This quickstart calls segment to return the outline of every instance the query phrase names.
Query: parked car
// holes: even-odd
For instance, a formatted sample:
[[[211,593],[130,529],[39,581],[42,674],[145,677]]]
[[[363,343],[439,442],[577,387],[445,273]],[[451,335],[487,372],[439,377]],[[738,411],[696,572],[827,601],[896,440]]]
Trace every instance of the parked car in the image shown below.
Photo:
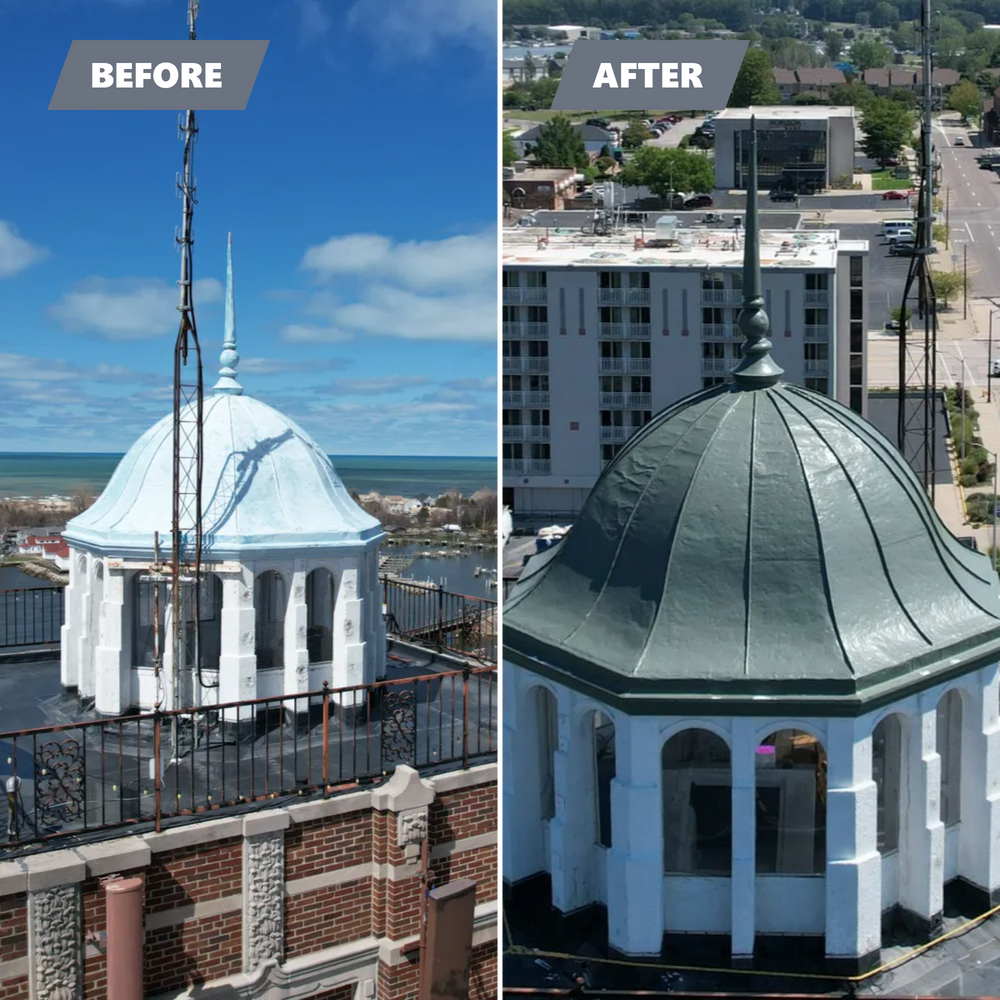
[[[990,373],[990,377],[1000,377],[1000,360],[994,360],[991,364]]]
[[[606,129],[610,128],[611,123],[607,120],[602,118],[593,118],[586,121],[586,125]]]
[[[707,195],[696,195],[687,199],[684,203],[684,209],[692,209],[709,208],[713,206],[714,202],[711,196]]]
[[[915,232],[911,229],[903,229],[901,228],[888,235],[885,239],[889,245],[902,244],[913,244],[915,241]]]
[[[898,321],[894,320],[888,320],[884,325],[884,329],[889,332],[898,332],[900,325]]]
[[[701,220],[701,224],[706,225],[716,225],[724,223],[724,216],[714,213],[707,213]]]
[[[786,190],[772,190],[769,195],[769,199],[773,202],[797,202],[798,196],[795,192]]]
[[[906,200],[908,197],[908,192],[903,191],[896,189],[885,190],[882,196],[883,200]]]
[[[899,166],[899,159],[891,157],[878,161],[880,166],[884,168],[887,167],[895,167]]]
[[[674,114],[669,116],[670,123],[676,124],[683,121],[683,115]]]
[[[965,139],[962,137],[956,137],[954,141],[954,146],[965,146]]]

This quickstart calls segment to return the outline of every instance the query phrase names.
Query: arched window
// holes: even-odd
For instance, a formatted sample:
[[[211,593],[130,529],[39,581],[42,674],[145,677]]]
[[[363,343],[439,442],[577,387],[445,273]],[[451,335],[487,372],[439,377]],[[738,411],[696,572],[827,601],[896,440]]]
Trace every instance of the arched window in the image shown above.
[[[795,730],[783,730],[766,737],[756,750],[756,869],[758,873],[798,875],[823,873],[825,868],[826,782],[827,768],[826,754],[820,742],[807,733]]]
[[[664,818],[664,870],[670,874],[692,874],[726,876],[731,873],[732,839],[732,804],[730,751],[724,740],[712,732],[701,729],[688,729],[676,734],[667,741],[662,752],[662,787]]]
[[[555,815],[554,757],[558,744],[558,716],[555,698],[548,689],[540,686],[535,689],[537,723],[539,727],[538,736],[540,755],[539,765],[541,802],[540,806],[542,819],[552,819]]]
[[[156,585],[153,581],[145,580],[137,573],[129,580],[132,596],[132,667],[151,667],[155,665],[156,643],[155,631]],[[220,578],[212,573],[201,577],[197,606],[199,625],[197,641],[199,665],[207,669],[218,669],[221,650],[221,623],[222,583]],[[196,605],[193,584],[184,583],[182,593],[184,618],[185,666],[193,666],[195,662],[195,636],[193,626],[196,613]],[[162,665],[169,637],[165,630],[166,612],[172,601],[171,586],[164,581],[160,585],[159,602],[160,660]]]
[[[873,778],[877,787],[877,849],[884,854],[896,851],[899,846],[901,770],[902,766],[902,727],[898,715],[893,714],[882,720],[873,732],[872,759]]]
[[[937,707],[937,733],[936,748],[941,760],[941,800],[940,813],[942,822],[948,827],[961,821],[961,761],[963,713],[960,693],[953,689],[940,700]]]
[[[611,718],[602,712],[596,710],[590,716],[593,732],[595,788],[596,827],[597,843],[606,848],[611,848],[612,842],[611,784],[616,774],[615,741],[615,727]]]
[[[285,580],[280,574],[272,570],[263,573],[255,579],[254,590],[255,625],[255,651],[258,669],[276,668],[284,666],[284,624],[287,602]]]
[[[334,580],[329,570],[321,568],[309,573],[306,579],[307,633],[308,658],[310,663],[328,663],[333,661],[333,621],[334,599]]]

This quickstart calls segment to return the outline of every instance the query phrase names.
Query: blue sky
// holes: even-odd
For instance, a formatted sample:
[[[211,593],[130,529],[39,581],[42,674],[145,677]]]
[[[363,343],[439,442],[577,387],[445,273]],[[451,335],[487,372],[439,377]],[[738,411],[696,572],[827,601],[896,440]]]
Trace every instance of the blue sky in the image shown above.
[[[194,258],[197,318],[208,386],[215,382],[222,337],[226,236],[233,234],[240,381],[248,392],[293,416],[330,454],[496,455],[496,22],[496,0],[202,0],[198,28],[200,38],[271,40],[246,111],[199,113]],[[5,153],[0,163],[0,451],[123,451],[170,407],[179,266],[173,235],[182,215],[173,184],[183,158],[175,112],[48,112],[47,107],[72,39],[186,38],[186,0],[0,0],[0,85]]]

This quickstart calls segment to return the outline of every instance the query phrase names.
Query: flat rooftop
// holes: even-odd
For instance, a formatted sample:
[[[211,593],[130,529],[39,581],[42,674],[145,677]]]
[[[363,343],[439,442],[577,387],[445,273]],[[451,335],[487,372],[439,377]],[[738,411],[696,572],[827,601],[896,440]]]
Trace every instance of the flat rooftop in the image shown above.
[[[618,235],[603,237],[584,234],[576,230],[549,230],[548,241],[540,245],[539,228],[522,227],[503,231],[502,261],[505,267],[540,266],[548,269],[571,268],[610,270],[617,268],[665,268],[674,269],[737,268],[743,265],[744,242],[742,230],[716,230],[705,228],[675,229],[675,240],[658,245],[649,245],[655,234],[653,229],[630,229]],[[867,253],[867,240],[842,240],[837,230],[827,229],[820,231],[786,230],[763,230],[760,240],[761,267],[766,268],[783,268],[835,270],[838,254],[844,252]],[[644,237],[647,242],[643,245],[636,242]]]
[[[717,114],[716,121],[748,119],[752,116],[764,120],[815,120],[838,117],[854,118],[854,108],[850,106],[792,105],[769,105],[767,106],[751,106],[747,108],[727,108]]]

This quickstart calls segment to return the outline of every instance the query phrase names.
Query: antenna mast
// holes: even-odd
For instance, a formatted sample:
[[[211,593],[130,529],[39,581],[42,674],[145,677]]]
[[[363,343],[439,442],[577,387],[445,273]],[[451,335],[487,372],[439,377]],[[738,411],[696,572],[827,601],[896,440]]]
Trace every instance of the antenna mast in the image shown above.
[[[172,708],[180,708],[183,702],[180,686],[187,666],[200,666],[200,574],[202,550],[203,400],[202,362],[193,302],[193,218],[196,185],[193,173],[193,153],[198,130],[194,110],[187,110],[179,127],[184,144],[183,173],[177,177],[177,189],[183,205],[182,229],[175,238],[181,253],[178,311],[182,314],[174,351],[173,433],[173,489],[171,574],[173,625],[173,663]],[[188,0],[188,21],[189,39],[195,41],[199,0]],[[182,585],[190,581],[193,608],[185,608]],[[178,754],[175,718],[173,726],[174,754]],[[188,368],[189,353],[193,353],[193,372]],[[188,642],[189,623],[192,641]]]
[[[918,199],[916,240],[911,256],[902,299],[899,327],[897,445],[905,460],[910,461],[933,502],[936,458],[937,388],[936,384],[937,334],[936,301],[929,258],[934,252],[933,240],[935,168],[932,138],[933,117],[931,0],[921,0],[922,58],[920,180]],[[923,357],[910,361],[907,350],[907,305],[914,282],[917,286],[917,315],[924,324]],[[910,406],[911,392],[920,397]]]

